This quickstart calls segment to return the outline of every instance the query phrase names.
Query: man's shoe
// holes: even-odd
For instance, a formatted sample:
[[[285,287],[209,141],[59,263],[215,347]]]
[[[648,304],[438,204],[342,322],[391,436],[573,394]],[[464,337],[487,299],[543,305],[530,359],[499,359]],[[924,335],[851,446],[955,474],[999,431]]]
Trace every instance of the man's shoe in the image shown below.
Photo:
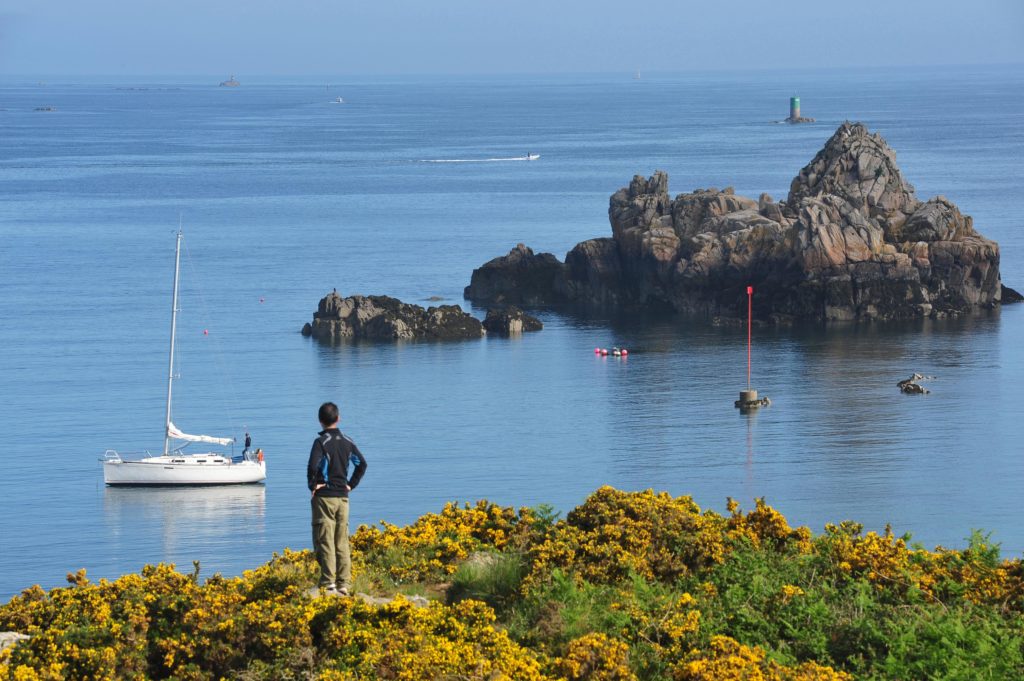
[[[349,589],[345,587],[341,587],[334,592],[339,596],[344,597],[349,597],[350,595]]]

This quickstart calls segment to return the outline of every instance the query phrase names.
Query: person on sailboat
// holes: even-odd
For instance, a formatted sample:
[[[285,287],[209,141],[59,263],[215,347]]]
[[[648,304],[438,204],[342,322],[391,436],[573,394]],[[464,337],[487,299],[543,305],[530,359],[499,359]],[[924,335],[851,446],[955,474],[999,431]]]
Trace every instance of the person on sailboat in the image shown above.
[[[367,469],[366,459],[353,441],[338,429],[340,419],[338,407],[331,401],[320,406],[317,416],[322,428],[312,446],[307,467],[307,481],[312,497],[312,528],[314,551],[320,570],[319,586],[321,594],[348,596],[351,588],[351,561],[349,543],[349,494],[360,482]],[[349,477],[349,463],[355,466]]]
[[[251,439],[250,434],[246,431],[245,436],[243,454],[244,455],[248,453],[250,449],[251,445]]]

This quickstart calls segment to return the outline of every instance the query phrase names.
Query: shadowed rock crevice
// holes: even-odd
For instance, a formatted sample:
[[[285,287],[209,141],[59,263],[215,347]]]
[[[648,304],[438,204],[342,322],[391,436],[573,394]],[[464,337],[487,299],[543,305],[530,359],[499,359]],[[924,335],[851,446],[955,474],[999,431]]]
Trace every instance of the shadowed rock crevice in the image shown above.
[[[475,270],[464,297],[474,302],[542,306],[570,303],[631,309],[658,306],[711,316],[745,316],[747,284],[755,286],[755,315],[763,319],[867,320],[946,316],[996,306],[1002,299],[998,245],[975,231],[973,221],[942,195],[922,202],[900,172],[895,155],[882,138],[858,123],[844,123],[793,180],[786,201],[776,203],[765,193],[757,200],[736,195],[732,188],[707,188],[670,197],[667,174],[658,170],[649,178],[637,177],[610,197],[609,214],[612,236],[578,243],[561,263],[552,253],[537,254],[523,244]]]

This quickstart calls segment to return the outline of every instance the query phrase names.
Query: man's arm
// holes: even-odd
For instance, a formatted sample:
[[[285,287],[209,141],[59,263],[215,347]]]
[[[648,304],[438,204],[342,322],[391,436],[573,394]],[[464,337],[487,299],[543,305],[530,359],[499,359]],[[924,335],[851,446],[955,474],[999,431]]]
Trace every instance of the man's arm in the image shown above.
[[[318,438],[313,444],[311,450],[307,467],[307,486],[310,491],[314,491],[316,487],[319,473],[320,462],[324,453],[323,446]]]
[[[350,461],[356,466],[348,482],[349,489],[351,490],[356,488],[366,471],[367,467],[366,459],[353,441],[351,445]]]

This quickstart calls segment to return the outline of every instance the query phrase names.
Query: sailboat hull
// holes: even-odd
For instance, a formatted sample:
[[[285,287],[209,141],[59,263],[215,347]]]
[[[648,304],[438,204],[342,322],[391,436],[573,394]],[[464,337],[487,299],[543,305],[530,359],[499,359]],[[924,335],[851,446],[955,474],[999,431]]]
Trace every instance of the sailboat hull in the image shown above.
[[[224,485],[261,483],[266,477],[266,462],[245,460],[240,462],[232,462],[229,458],[213,454],[207,455],[167,456],[149,457],[137,460],[103,460],[104,481],[108,485]]]

